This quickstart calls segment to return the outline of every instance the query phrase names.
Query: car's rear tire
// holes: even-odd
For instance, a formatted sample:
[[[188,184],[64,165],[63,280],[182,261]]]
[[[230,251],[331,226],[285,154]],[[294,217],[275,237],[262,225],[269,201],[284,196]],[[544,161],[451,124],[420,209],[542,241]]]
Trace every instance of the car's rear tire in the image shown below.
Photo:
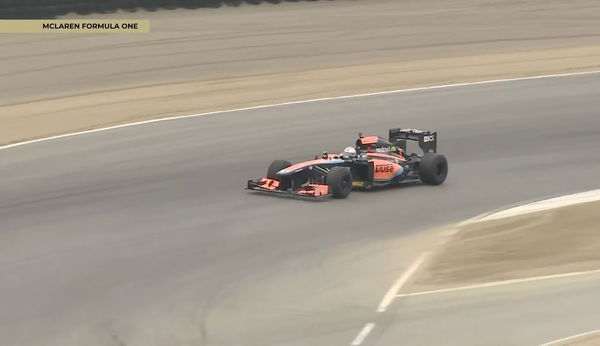
[[[287,190],[291,187],[292,181],[291,177],[288,176],[284,177],[278,176],[277,173],[281,170],[291,166],[290,162],[283,160],[274,160],[268,168],[267,174],[267,178],[278,180],[280,182],[279,189],[283,191]]]
[[[350,193],[352,189],[352,176],[349,169],[346,167],[341,167],[334,167],[327,173],[326,181],[331,193],[333,198],[343,199],[347,197]]]
[[[422,182],[431,185],[439,185],[443,183],[446,179],[448,172],[448,165],[446,157],[443,155],[435,153],[425,153],[422,158],[419,164],[419,176]]]

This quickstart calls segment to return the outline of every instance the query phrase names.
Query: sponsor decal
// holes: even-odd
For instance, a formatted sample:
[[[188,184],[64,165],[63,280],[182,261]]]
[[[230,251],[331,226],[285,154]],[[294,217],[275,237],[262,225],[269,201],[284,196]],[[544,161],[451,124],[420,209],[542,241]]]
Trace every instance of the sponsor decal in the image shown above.
[[[392,165],[380,165],[375,168],[375,172],[377,173],[384,172],[393,172],[394,170],[394,166]]]
[[[433,135],[430,135],[422,137],[424,138],[424,142],[430,142],[435,141],[435,136]]]
[[[401,132],[412,133],[417,134],[426,133],[429,131],[416,129],[406,128],[404,128],[399,131]]]
[[[353,181],[352,184],[352,186],[357,187],[363,187],[365,186],[365,182],[363,181]]]

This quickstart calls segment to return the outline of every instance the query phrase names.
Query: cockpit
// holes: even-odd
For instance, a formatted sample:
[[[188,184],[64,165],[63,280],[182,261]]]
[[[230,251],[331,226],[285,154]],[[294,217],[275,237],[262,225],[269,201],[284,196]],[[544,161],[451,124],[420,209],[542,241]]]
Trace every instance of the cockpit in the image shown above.
[[[356,149],[358,152],[370,154],[373,153],[392,154],[403,156],[404,153],[402,149],[397,147],[387,140],[381,137],[377,136],[360,136],[356,142]]]

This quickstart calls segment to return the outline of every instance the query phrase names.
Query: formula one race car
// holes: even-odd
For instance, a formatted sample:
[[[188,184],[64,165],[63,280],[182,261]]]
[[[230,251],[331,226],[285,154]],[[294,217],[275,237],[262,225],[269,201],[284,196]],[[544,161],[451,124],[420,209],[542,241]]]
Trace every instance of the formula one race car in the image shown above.
[[[424,184],[439,185],[445,181],[448,171],[448,165],[445,156],[437,153],[437,133],[423,130],[394,128],[389,130],[389,140],[376,136],[362,136],[360,132],[354,147],[348,147],[340,154],[330,154],[326,152],[309,161],[294,164],[281,160],[274,160],[268,168],[267,177],[257,180],[248,180],[247,189],[255,191],[311,197],[320,197],[331,196],[335,198],[346,198],[354,187],[368,189],[373,187],[421,180]],[[423,154],[412,153],[406,156],[407,140],[418,142]]]

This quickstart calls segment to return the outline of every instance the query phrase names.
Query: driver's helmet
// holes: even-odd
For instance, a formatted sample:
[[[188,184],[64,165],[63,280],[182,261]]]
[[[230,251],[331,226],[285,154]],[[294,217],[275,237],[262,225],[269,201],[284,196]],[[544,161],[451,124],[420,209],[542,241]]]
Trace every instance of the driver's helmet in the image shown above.
[[[355,157],[357,156],[357,152],[355,148],[353,147],[346,147],[342,153],[341,155],[347,157]]]

